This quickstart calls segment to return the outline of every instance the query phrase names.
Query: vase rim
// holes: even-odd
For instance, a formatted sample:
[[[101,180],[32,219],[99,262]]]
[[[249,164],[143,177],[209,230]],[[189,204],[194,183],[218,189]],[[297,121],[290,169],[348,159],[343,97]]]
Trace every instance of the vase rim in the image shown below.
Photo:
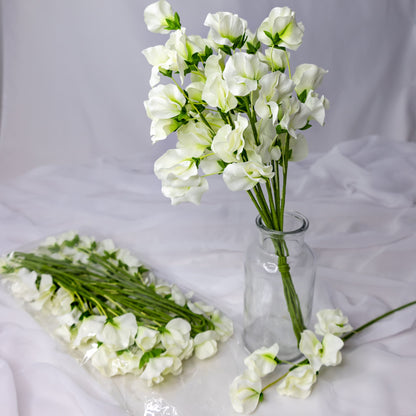
[[[264,224],[262,219],[259,214],[256,218],[256,223],[257,227],[266,232],[271,234],[284,236],[285,235],[293,235],[303,233],[309,228],[309,220],[302,214],[296,211],[289,211],[284,213],[284,217],[285,216],[291,217],[296,219],[300,222],[300,226],[293,229],[287,231],[275,230],[268,227]]]

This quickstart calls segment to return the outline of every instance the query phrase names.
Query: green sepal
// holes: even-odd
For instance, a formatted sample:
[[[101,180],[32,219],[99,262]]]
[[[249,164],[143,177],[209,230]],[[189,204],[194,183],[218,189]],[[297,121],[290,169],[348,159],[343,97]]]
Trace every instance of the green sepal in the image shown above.
[[[220,166],[223,171],[228,164],[222,160],[217,160],[218,165]]]
[[[159,73],[167,77],[172,78],[172,74],[173,74],[172,70],[162,69],[164,68],[159,67]]]
[[[308,93],[306,89],[304,90],[303,90],[301,94],[298,94],[298,99],[303,103],[305,103],[307,96]]]
[[[228,55],[232,55],[232,48],[231,50],[230,46],[226,45],[220,45],[218,48]]]
[[[56,253],[60,252],[61,248],[56,242],[54,245],[48,246],[48,250],[52,253]]]
[[[308,129],[311,127],[312,127],[312,126],[308,121],[307,124],[303,127],[299,129],[303,131]]]
[[[256,44],[249,42],[247,42],[247,53],[250,54],[256,54],[256,52],[260,49],[261,45],[261,44],[258,40]]]
[[[167,18],[166,19],[166,23],[165,28],[168,30],[176,30],[181,29],[181,25],[180,18],[177,12],[175,12],[174,17],[173,19]]]
[[[260,392],[259,399],[259,403],[261,403],[264,399],[264,393],[262,392]]]
[[[79,244],[80,240],[80,238],[78,234],[76,234],[74,238],[72,240],[68,240],[64,241],[63,245],[68,246],[66,247],[72,248]]]

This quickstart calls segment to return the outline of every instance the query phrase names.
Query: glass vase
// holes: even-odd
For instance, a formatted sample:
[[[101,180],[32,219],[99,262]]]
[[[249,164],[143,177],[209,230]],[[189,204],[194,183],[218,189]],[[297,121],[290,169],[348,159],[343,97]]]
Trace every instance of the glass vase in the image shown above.
[[[286,360],[294,359],[299,356],[298,343],[300,334],[308,325],[311,314],[313,300],[316,269],[313,253],[309,247],[304,241],[304,237],[309,225],[308,219],[298,212],[289,212],[284,214],[284,231],[277,231],[267,228],[258,216],[256,220],[258,238],[248,247],[245,263],[244,325],[243,339],[246,347],[250,352],[263,346],[270,346],[276,342],[279,344],[278,358]]]

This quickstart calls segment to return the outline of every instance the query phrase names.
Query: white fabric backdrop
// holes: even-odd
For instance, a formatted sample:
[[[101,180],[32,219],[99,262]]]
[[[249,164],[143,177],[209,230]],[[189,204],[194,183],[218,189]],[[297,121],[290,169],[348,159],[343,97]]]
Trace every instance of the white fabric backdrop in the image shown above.
[[[150,68],[140,51],[146,47],[164,42],[166,38],[147,32],[142,17],[144,7],[150,2],[142,0],[61,0],[1,0],[3,49],[3,67],[0,148],[0,177],[8,177],[40,164],[86,160],[93,155],[124,155],[139,152],[154,156],[161,153],[161,146],[152,147],[149,140],[149,124],[142,105],[147,96]],[[321,0],[315,1],[289,0],[279,4],[270,0],[212,0],[208,2],[193,2],[186,0],[171,0],[172,5],[181,15],[183,25],[192,33],[207,34],[203,22],[207,13],[225,10],[233,11],[248,20],[250,29],[254,30],[274,5],[288,5],[296,11],[298,20],[303,21],[306,28],[303,47],[292,54],[294,64],[311,62],[329,70],[321,89],[331,101],[326,127],[307,131],[311,150],[327,150],[340,141],[375,134],[386,140],[407,141],[416,139],[416,2],[412,0]]]
[[[228,397],[228,387],[232,379],[242,371],[245,352],[241,344],[244,281],[243,268],[244,251],[254,229],[254,209],[245,193],[230,193],[219,178],[214,178],[201,206],[184,205],[172,207],[159,191],[157,180],[149,170],[152,162],[143,154],[126,159],[98,158],[86,164],[41,167],[0,186],[0,253],[7,253],[23,245],[66,230],[88,230],[91,235],[112,237],[120,247],[129,248],[171,280],[192,290],[225,311],[234,319],[236,335],[220,348],[218,356],[205,362],[185,362],[184,373],[179,379],[170,379],[166,385],[150,389],[133,379],[119,380],[116,387],[103,378],[97,379],[66,352],[62,345],[48,335],[0,285],[0,414],[7,416],[53,416],[57,415],[122,416],[127,405],[133,416],[229,416],[234,415]],[[340,307],[355,328],[392,308],[416,299],[415,261],[416,227],[416,144],[392,142],[387,144],[377,136],[342,143],[326,154],[313,154],[305,162],[292,164],[288,196],[289,208],[303,212],[310,220],[310,228],[305,236],[315,253],[318,266],[314,308]],[[271,389],[255,415],[372,416],[414,416],[415,410],[414,387],[416,383],[416,305],[388,318],[349,340],[343,351],[343,363],[339,367],[323,369],[311,396],[305,401],[280,397]],[[158,411],[150,411],[151,406],[159,407]]]

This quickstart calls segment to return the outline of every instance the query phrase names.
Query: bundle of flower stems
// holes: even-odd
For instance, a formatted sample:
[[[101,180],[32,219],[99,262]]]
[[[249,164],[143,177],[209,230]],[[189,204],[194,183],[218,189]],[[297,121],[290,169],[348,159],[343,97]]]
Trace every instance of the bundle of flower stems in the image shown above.
[[[0,268],[14,295],[29,303],[31,309],[50,313],[56,317],[58,324],[57,333],[74,348],[84,351],[95,367],[108,376],[130,373],[137,374],[150,385],[161,382],[168,373],[179,374],[182,369],[182,361],[194,354],[202,360],[216,354],[218,341],[225,341],[232,333],[232,323],[217,310],[200,302],[194,302],[177,287],[156,279],[152,272],[126,250],[116,248],[111,240],[100,241],[73,233],[68,233],[56,238],[50,237],[33,252],[14,252],[1,260]]]

